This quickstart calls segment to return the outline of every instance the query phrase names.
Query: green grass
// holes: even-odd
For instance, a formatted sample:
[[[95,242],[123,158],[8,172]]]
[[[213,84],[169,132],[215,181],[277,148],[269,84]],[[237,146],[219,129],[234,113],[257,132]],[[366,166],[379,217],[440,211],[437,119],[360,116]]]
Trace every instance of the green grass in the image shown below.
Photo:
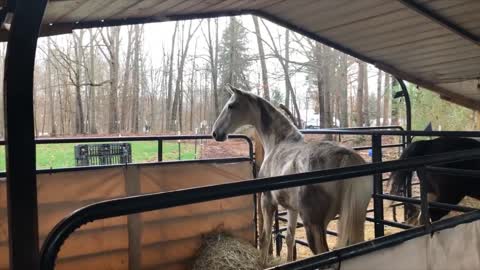
[[[36,149],[37,169],[75,167],[74,148],[76,144],[72,143],[67,143],[63,144],[37,145]],[[133,163],[157,161],[157,142],[139,141],[137,142],[131,142],[132,148]],[[178,142],[163,142],[163,160],[178,160]],[[190,143],[181,143],[180,146],[181,160],[196,159],[194,144]],[[0,146],[0,171],[5,171],[5,150],[4,146]],[[199,144],[197,147],[197,154],[201,153]]]

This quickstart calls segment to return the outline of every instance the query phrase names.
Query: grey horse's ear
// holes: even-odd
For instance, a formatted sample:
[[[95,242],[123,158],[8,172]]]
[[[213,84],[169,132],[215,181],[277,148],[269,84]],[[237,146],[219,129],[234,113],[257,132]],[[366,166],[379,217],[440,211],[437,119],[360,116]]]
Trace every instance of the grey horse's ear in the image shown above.
[[[242,94],[243,92],[243,91],[239,89],[232,86],[233,85],[228,84],[227,87],[226,86],[228,92],[233,95],[234,94]]]

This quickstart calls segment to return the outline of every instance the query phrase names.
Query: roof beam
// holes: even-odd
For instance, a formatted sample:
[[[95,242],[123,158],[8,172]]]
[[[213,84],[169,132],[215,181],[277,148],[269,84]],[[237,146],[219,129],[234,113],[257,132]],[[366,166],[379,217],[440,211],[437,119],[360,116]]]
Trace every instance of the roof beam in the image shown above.
[[[479,37],[458,25],[452,22],[447,19],[426,6],[418,3],[413,0],[397,0],[401,3],[408,8],[412,10],[438,24],[449,30],[455,34],[460,36],[465,39],[470,41],[477,45],[480,45],[480,37]]]

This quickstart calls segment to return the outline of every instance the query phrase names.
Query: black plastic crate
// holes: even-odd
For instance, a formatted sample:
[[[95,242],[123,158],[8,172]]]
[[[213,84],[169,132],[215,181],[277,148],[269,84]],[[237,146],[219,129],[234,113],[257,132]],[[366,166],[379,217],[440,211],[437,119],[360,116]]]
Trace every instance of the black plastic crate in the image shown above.
[[[75,154],[76,166],[108,165],[115,164],[123,164],[132,162],[131,147],[130,143],[110,143],[108,144],[80,144],[75,146]]]

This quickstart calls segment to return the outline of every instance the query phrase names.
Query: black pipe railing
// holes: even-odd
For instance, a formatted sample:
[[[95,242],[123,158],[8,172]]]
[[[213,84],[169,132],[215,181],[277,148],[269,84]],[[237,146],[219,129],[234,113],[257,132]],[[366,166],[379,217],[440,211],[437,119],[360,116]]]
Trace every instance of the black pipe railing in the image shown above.
[[[364,130],[342,129],[318,129],[312,130],[304,129],[300,131],[305,134],[331,134],[354,135],[373,135],[396,136],[412,136],[435,137],[480,137],[480,131],[413,131],[391,130],[378,130],[372,129]]]
[[[401,126],[385,126],[383,127],[365,127],[343,128],[316,129],[310,130],[301,130],[305,134],[337,134],[360,135],[368,135],[372,136],[372,145],[368,146],[352,147],[355,151],[372,149],[372,161],[374,158],[378,162],[382,158],[380,149],[394,147],[405,147],[406,141],[411,142],[411,139],[405,140],[414,136],[451,136],[456,137],[460,135],[467,137],[480,137],[480,132],[476,131],[465,131],[467,132],[457,131],[404,131]],[[386,179],[380,180],[380,175],[377,175],[374,182],[375,187],[373,199],[374,201],[374,207],[366,212],[374,212],[374,218],[367,218],[367,221],[371,221],[375,223],[375,236],[378,237],[383,235],[385,225],[404,229],[408,226],[400,223],[385,220],[383,216],[383,201],[384,197],[380,196],[383,190],[383,182],[388,180]],[[427,170],[452,174],[472,176],[478,176],[480,171],[472,170],[459,170],[461,169],[450,170],[450,168],[428,166]],[[463,212],[470,211],[460,206],[431,202],[431,207]],[[403,143],[397,144],[382,145],[381,138],[382,135],[401,136]],[[421,200],[402,200],[403,197],[397,197],[397,201],[402,203],[390,205],[394,208],[394,220],[396,220],[396,211],[395,207],[409,203],[421,205]],[[413,183],[408,178],[407,189],[407,197],[412,197],[412,186],[421,184],[419,182]],[[275,229],[273,232],[277,240],[281,240],[278,231],[279,226],[275,223]],[[399,130],[395,132],[387,131],[390,129]],[[377,137],[374,144],[373,137]],[[278,247],[277,254],[281,247]],[[424,209],[428,205],[423,205]],[[278,219],[276,214],[276,223]]]
[[[434,232],[439,231],[457,226],[461,224],[472,222],[480,219],[480,211],[478,210],[463,215],[438,221],[434,223],[432,223],[428,230],[426,226],[421,226],[400,232],[387,236],[356,244],[350,246],[300,260],[288,263],[275,267],[269,268],[269,270],[295,270],[316,269],[327,266],[334,267],[333,269],[339,269],[334,266],[344,260],[360,256],[375,251],[390,247],[421,236],[428,235]]]
[[[157,162],[139,163],[134,164],[156,164],[165,163],[163,156],[163,142],[166,141],[198,140],[213,139],[211,135],[162,135],[160,136],[136,136],[114,137],[82,137],[60,138],[38,138],[34,141],[37,145],[44,144],[80,143],[117,142],[151,141],[158,143],[157,150]],[[88,166],[82,167],[68,167],[44,169],[36,169],[37,173],[49,173],[69,171],[77,171],[97,169],[117,167],[122,166],[126,164],[111,164],[109,165]],[[244,140],[248,146],[248,157],[253,163],[254,157],[253,142],[248,136],[239,134],[229,135],[229,139],[235,139]],[[231,161],[239,161],[240,157],[225,157],[223,158],[218,158],[194,160],[196,162],[220,162],[228,160]],[[0,172],[0,177],[5,177],[6,172]],[[4,145],[5,141],[0,141],[0,145]],[[167,161],[171,163],[176,161]],[[193,161],[191,160],[183,160],[186,161]]]
[[[57,255],[63,243],[71,233],[84,224],[96,220],[156,210],[219,199],[244,195],[305,185],[322,183],[381,173],[410,168],[415,168],[447,162],[456,162],[480,158],[480,150],[476,149],[467,151],[451,152],[447,155],[431,155],[427,158],[423,157],[369,164],[319,171],[288,175],[210,186],[160,193],[148,194],[110,200],[89,205],[76,211],[56,225],[44,241],[41,252],[41,270],[53,270]]]
[[[403,127],[395,125],[389,126],[358,127],[340,128],[328,128],[329,131],[334,131],[333,134],[339,135],[338,141],[342,140],[341,139],[341,135],[338,131],[361,131],[370,130],[374,131],[395,130],[404,131]],[[278,217],[286,212],[285,211],[281,212],[276,211],[274,221],[274,228],[272,232],[275,240],[276,254],[279,255],[282,247],[282,239],[285,237],[281,234],[282,230],[279,223],[281,221],[286,221],[282,219]],[[381,139],[376,143],[381,145],[376,147],[384,148],[405,147],[405,136],[402,136],[402,143],[396,144],[388,144],[384,145],[381,143]],[[308,135],[319,135],[324,134],[321,129],[308,129]],[[368,146],[361,146],[351,147],[355,150],[358,151],[374,149],[373,145]],[[376,219],[371,220],[383,220],[383,217],[379,216],[380,211],[377,211],[376,214],[377,215]],[[382,225],[386,225],[388,224],[376,222],[377,230],[379,230]],[[327,234],[336,236],[336,233],[328,231],[327,230]],[[304,225],[300,222],[297,222],[297,226],[301,227]],[[380,160],[381,160],[381,153],[379,154],[377,151],[376,156],[377,154],[376,160],[377,159],[380,154]],[[370,209],[366,212],[374,212],[374,209]],[[406,226],[398,225],[399,228],[403,228]],[[389,180],[387,179],[383,179],[382,177],[382,182]],[[380,235],[383,234],[383,228],[381,233],[376,233]],[[301,130],[305,134],[306,130]],[[373,158],[373,150],[372,152],[372,160]],[[350,135],[356,135],[355,133]],[[379,181],[379,178],[376,179]],[[379,205],[379,202],[376,203]],[[377,182],[377,186],[379,185]],[[337,219],[338,217],[334,218]],[[383,208],[382,211],[383,214]]]

